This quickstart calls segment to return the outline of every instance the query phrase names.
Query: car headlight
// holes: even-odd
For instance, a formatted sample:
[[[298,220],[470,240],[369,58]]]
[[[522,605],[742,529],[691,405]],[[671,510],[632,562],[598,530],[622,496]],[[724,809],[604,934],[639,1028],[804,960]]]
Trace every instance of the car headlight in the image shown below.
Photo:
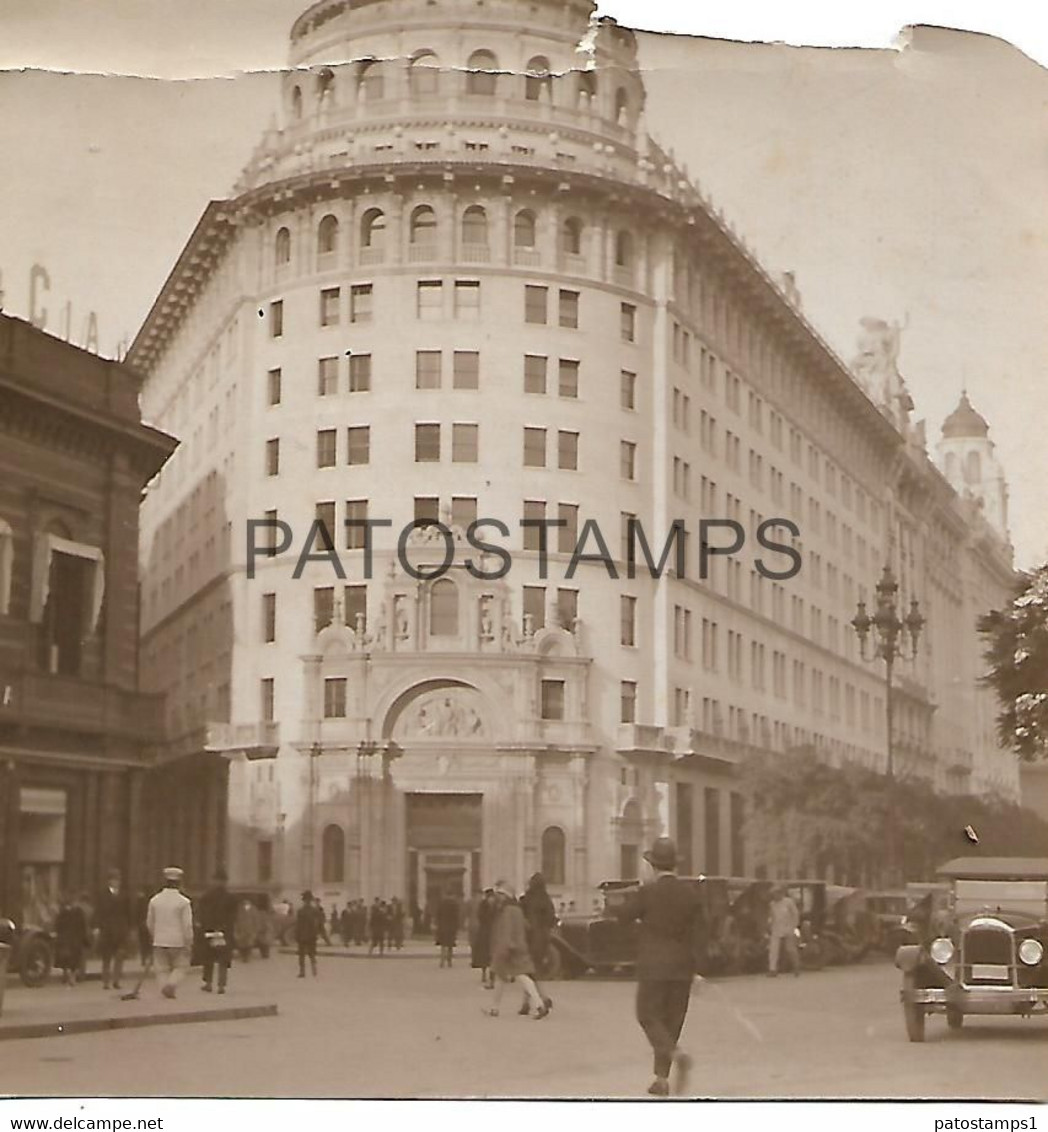
[[[954,957],[954,946],[951,940],[945,937],[941,937],[934,940],[931,944],[929,950],[930,955],[934,962],[941,965],[948,963]]]
[[[1022,941],[1018,950],[1018,955],[1021,962],[1030,966],[1034,966],[1040,963],[1044,955],[1044,948],[1039,940],[1029,938]]]

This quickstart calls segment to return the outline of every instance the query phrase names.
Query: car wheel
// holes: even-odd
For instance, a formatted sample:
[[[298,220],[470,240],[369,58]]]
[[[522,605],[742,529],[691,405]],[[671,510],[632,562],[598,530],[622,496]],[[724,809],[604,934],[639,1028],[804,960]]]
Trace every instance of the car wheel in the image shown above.
[[[948,1028],[952,1031],[960,1031],[964,1023],[964,1015],[963,1011],[955,1007],[948,1007],[946,1013],[946,1017]]]
[[[925,1037],[925,1027],[926,1011],[922,1005],[904,1000],[903,1007],[905,1024],[907,1036],[910,1042],[923,1042]],[[915,980],[911,977],[907,977],[904,981],[904,993],[916,990]]]
[[[37,937],[32,939],[26,944],[20,959],[20,973],[21,981],[28,987],[39,987],[48,979],[52,965],[52,957],[50,945],[45,939]]]

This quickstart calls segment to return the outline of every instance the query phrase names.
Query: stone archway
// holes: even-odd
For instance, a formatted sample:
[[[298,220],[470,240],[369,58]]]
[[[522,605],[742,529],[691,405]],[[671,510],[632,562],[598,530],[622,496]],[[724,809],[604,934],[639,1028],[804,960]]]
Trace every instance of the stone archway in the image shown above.
[[[398,742],[438,741],[492,742],[494,737],[491,708],[484,694],[474,685],[461,679],[439,678],[417,683],[399,695],[388,708],[381,723],[383,740],[394,740]]]

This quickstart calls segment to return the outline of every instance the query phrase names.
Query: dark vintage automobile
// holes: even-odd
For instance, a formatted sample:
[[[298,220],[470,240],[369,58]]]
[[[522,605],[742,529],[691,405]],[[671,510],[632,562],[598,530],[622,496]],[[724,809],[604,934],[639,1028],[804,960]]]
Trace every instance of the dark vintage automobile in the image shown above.
[[[895,961],[903,976],[901,998],[907,1035],[912,1042],[924,1041],[926,1017],[930,1014],[944,1014],[950,1031],[961,1030],[966,1014],[1029,1016],[1048,1012],[1048,858],[984,858],[956,858],[938,871],[952,886],[949,922],[942,934],[900,947]]]
[[[894,955],[901,944],[912,941],[911,934],[907,927],[907,917],[913,901],[909,893],[902,889],[870,892],[867,899],[867,905],[873,918],[874,928],[873,948]]]
[[[733,974],[765,970],[768,953],[768,913],[772,888],[779,883],[791,893],[800,910],[800,956],[804,967],[817,969],[826,963],[826,945],[823,939],[826,915],[826,884],[821,881],[778,881],[699,876],[681,878],[698,888],[702,900],[704,953],[699,964],[702,975]],[[636,961],[639,925],[619,920],[614,911],[641,882],[634,880],[607,881],[598,886],[603,895],[603,908],[598,914],[565,916],[559,922],[551,940],[558,954],[557,973],[570,979],[590,971],[602,975],[633,970]]]
[[[40,926],[30,925],[19,926],[11,919],[0,915],[0,942],[13,948],[8,963],[8,972],[17,972],[24,985],[31,987],[41,986],[45,983],[52,969],[54,956],[54,938],[50,931]]]

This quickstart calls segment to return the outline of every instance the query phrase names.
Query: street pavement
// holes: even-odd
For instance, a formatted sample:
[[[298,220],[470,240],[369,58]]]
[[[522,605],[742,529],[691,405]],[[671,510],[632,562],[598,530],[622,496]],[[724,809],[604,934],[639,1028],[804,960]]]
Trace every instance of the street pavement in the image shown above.
[[[547,985],[555,1006],[549,1018],[539,1021],[517,1016],[518,994],[510,987],[498,1019],[481,1013],[490,1000],[463,956],[451,970],[439,970],[435,951],[416,944],[399,956],[380,958],[322,956],[319,977],[299,980],[295,958],[282,954],[234,967],[226,1002],[270,1000],[280,1004],[278,1017],[5,1042],[0,1062],[0,1093],[73,1096],[452,1097],[642,1097],[650,1080],[650,1054],[633,1016],[633,983],[626,979],[584,979]],[[1048,1019],[968,1019],[962,1033],[949,1035],[943,1019],[930,1019],[924,1045],[907,1043],[898,1002],[898,974],[888,961],[782,977],[747,976],[704,982],[695,991],[683,1043],[694,1055],[693,1095],[723,1098],[891,1098],[1048,1099]],[[194,971],[179,993],[179,1000],[204,999]],[[17,996],[63,994],[57,987],[8,990],[8,1003]]]

